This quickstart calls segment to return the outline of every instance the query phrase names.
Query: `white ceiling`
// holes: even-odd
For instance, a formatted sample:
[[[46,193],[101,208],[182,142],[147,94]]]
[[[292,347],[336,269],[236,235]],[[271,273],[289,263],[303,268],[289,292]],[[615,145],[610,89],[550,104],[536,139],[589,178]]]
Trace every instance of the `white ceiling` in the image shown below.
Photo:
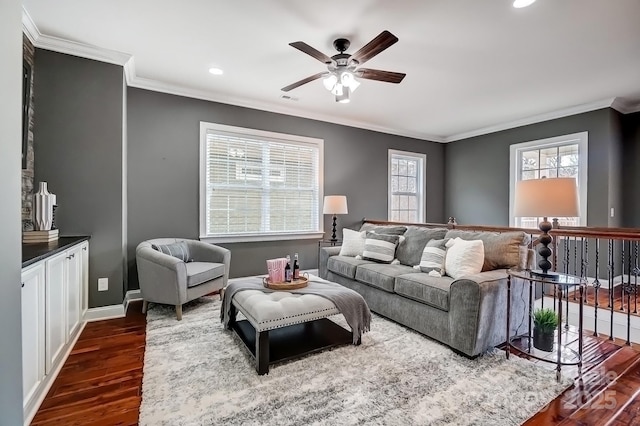
[[[193,0],[189,1],[149,0],[23,0],[24,8],[37,28],[36,45],[66,51],[55,46],[72,45],[77,52],[94,49],[76,43],[128,54],[111,56],[133,60],[126,65],[129,85],[284,113],[443,142],[541,120],[609,106],[615,97],[620,110],[640,110],[640,0],[539,0],[528,8],[514,9],[510,0],[412,0],[408,1],[368,0],[345,1],[253,0]],[[365,67],[407,73],[405,80],[399,85],[366,80],[352,96],[350,104],[338,104],[318,79],[287,93],[298,101],[282,99],[281,87],[326,69],[323,64],[287,44],[301,40],[330,56],[336,53],[331,42],[338,37],[351,39],[351,54],[384,30],[390,30],[400,41],[366,63]],[[224,69],[224,75],[216,77],[207,72],[212,65]]]

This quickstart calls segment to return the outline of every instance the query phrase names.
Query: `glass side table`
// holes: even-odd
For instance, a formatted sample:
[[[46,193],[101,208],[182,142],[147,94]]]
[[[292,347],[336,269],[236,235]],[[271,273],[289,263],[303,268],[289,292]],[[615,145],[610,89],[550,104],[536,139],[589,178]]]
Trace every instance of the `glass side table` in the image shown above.
[[[507,335],[506,356],[508,360],[511,349],[535,359],[556,364],[556,381],[561,381],[561,367],[576,365],[578,369],[578,375],[582,375],[583,341],[583,310],[587,280],[577,276],[559,273],[556,280],[536,275],[527,270],[508,269],[507,274]],[[558,317],[554,347],[555,359],[550,359],[547,351],[543,355],[533,347],[532,319],[534,298],[533,293],[535,284],[541,284],[544,298],[544,288],[552,285],[554,297],[554,309]],[[510,326],[511,314],[511,280],[515,277],[529,282],[529,311],[528,334],[523,335],[511,336]],[[579,292],[578,349],[577,351],[569,347],[569,342],[562,342],[563,299],[569,292],[569,288],[577,288]],[[568,299],[563,302],[568,304]]]

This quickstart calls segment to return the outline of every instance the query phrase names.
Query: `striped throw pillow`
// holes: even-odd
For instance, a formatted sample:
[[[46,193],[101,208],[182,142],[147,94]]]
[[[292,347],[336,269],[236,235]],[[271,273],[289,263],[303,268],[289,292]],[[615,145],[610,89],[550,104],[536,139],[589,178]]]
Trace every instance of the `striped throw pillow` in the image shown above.
[[[363,259],[383,263],[391,263],[395,257],[395,252],[399,239],[398,235],[379,234],[369,231],[366,235],[364,251],[363,252]]]
[[[188,246],[184,241],[168,244],[152,244],[152,248],[160,252],[177,258],[185,262],[189,262],[192,260],[190,254]]]
[[[421,271],[427,273],[434,271],[438,273],[442,276],[445,274],[445,264],[446,244],[449,239],[442,239],[440,240],[430,240],[424,248],[419,266]]]

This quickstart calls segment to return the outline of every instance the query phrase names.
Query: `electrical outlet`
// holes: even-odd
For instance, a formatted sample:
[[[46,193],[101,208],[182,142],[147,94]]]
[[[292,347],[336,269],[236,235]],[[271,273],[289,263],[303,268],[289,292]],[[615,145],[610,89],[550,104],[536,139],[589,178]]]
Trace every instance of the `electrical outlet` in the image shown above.
[[[615,213],[613,206],[612,208],[611,206],[610,213],[611,218],[613,218]]]
[[[108,278],[99,278],[98,281],[98,291],[108,291]]]

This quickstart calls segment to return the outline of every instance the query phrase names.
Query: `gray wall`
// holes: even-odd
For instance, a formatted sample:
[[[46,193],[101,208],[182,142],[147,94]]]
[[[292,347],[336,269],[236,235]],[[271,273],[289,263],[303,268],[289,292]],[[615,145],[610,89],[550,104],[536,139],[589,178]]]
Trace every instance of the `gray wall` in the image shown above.
[[[0,339],[2,346],[0,353],[0,425],[19,425],[23,424],[22,403],[21,316],[21,292],[20,288],[21,260],[21,158],[22,36],[22,10],[20,2],[3,2],[0,11],[0,57],[2,61],[0,68],[0,146],[0,214],[0,234],[2,241],[0,248]]]
[[[123,299],[123,148],[123,71],[122,67],[44,50],[37,48],[35,66],[35,101],[36,109],[34,118],[35,182],[47,181],[50,191],[57,195],[58,208],[56,214],[56,222],[62,235],[91,235],[89,266],[89,306],[93,307],[121,303]],[[98,277],[108,277],[109,291],[97,292]]]
[[[607,108],[599,110],[507,130],[449,143],[445,149],[445,215],[456,217],[458,224],[473,224],[509,226],[509,167],[510,145],[514,144],[584,131],[588,131],[588,196],[587,218],[589,226],[610,226],[609,202],[613,202],[619,217],[623,214],[620,206],[619,185],[615,186],[620,167],[620,155],[617,150],[621,141],[614,128],[618,113]]]
[[[623,161],[622,194],[624,200],[623,209],[623,227],[629,227],[640,228],[640,191],[638,185],[640,182],[640,112],[623,116],[623,148],[624,152]]]
[[[346,194],[350,214],[338,217],[339,225],[358,226],[363,217],[387,219],[387,159],[389,148],[425,153],[427,157],[427,190],[426,221],[439,222],[444,220],[443,202],[444,146],[440,144],[289,116],[176,96],[132,88],[128,89],[128,235],[130,274],[130,288],[137,288],[137,277],[133,263],[135,246],[145,239],[164,236],[198,237],[198,176],[199,122],[204,121],[325,139],[324,191],[325,195]],[[231,276],[265,273],[265,258],[300,252],[302,268],[317,268],[318,243],[314,240],[302,241],[230,244],[224,244],[233,250]],[[325,218],[325,231],[330,230],[331,217]]]

